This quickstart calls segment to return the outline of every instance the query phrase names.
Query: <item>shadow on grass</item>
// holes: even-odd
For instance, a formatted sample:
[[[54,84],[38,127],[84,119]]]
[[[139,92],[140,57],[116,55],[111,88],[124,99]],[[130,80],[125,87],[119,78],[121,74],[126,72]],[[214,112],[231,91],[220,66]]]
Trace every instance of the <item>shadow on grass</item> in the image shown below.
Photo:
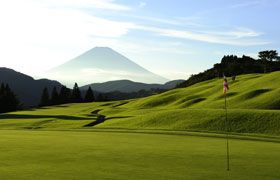
[[[107,103],[100,105],[101,106],[109,106],[114,104],[116,103]]]
[[[89,117],[97,117],[100,115],[98,113],[103,109],[98,109],[93,111],[92,110],[91,114],[86,115]]]
[[[47,107],[35,107],[37,108],[31,107],[33,108],[24,109],[22,110],[29,111],[34,111],[46,109],[51,109]]]
[[[69,107],[69,105],[54,105],[51,107]]]
[[[242,96],[244,99],[249,99],[254,98],[270,91],[272,90],[270,89],[256,89],[258,90],[254,90],[247,93]]]
[[[91,114],[96,115],[102,110],[100,109],[99,109],[92,111]]]
[[[115,107],[113,108],[118,107],[124,105],[130,102],[127,101],[125,102],[123,102],[113,106],[111,107]]]
[[[205,98],[195,98],[193,99],[192,99],[181,104],[183,105],[179,106],[183,108],[189,107],[193,105],[203,101],[207,99]]]
[[[39,107],[33,110],[40,109],[51,109],[48,107]]]
[[[118,119],[125,118],[134,117],[132,116],[120,116],[105,118],[107,117],[103,115],[99,115],[97,119],[97,120],[83,126],[84,127],[92,127],[104,122],[107,120],[114,119]]]
[[[100,115],[96,118],[98,119],[90,123],[83,126],[84,127],[92,127],[97,125],[98,124],[103,123],[106,119],[105,120],[106,116],[102,115]]]
[[[227,98],[228,98],[232,97],[238,94],[238,92],[229,92],[226,94]],[[225,98],[224,94],[222,94],[218,96],[215,100],[223,100]]]
[[[94,118],[79,117],[75,116],[59,115],[33,115],[17,114],[2,114],[1,116],[0,114],[0,118],[1,120],[6,119],[35,119],[50,118],[54,118],[62,120],[91,120]]]

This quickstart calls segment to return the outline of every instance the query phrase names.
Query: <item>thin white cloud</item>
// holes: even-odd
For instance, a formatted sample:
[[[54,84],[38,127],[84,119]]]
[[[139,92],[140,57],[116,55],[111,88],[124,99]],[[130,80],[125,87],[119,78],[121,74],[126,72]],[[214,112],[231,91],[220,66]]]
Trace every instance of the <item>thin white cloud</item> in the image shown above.
[[[245,28],[240,27],[236,29],[228,32],[228,33],[225,34],[231,36],[238,38],[249,37],[257,37],[262,35],[264,33],[257,32],[247,28]]]
[[[159,32],[161,35],[170,37],[186,39],[199,41],[211,43],[222,44],[228,45],[245,46],[253,46],[269,44],[270,42],[258,40],[245,39],[237,38],[239,37],[235,34],[231,36],[224,36],[212,34],[192,32],[190,31],[167,30],[166,30],[163,30]],[[245,34],[241,35],[244,36],[244,35]]]
[[[254,30],[247,28],[242,27],[238,27],[227,31],[199,31],[202,33],[215,35],[228,37],[237,38],[242,38],[257,37],[263,35],[263,33],[254,31]]]
[[[182,22],[177,20],[164,18],[153,17],[143,16],[138,16],[132,15],[129,17],[133,17],[137,19],[142,20],[154,22],[159,23],[173,25],[181,25],[184,23]]]
[[[202,24],[201,24],[197,22],[199,18],[197,17],[172,17],[174,18],[168,17],[161,17],[151,16],[139,15],[123,13],[119,13],[119,15],[123,17],[132,19],[134,21],[144,21],[147,25],[147,23],[149,24],[154,23],[152,24],[168,25],[184,27],[202,27]]]
[[[263,33],[259,33],[252,30],[249,30],[245,28],[239,28],[231,31],[211,32],[186,31],[174,29],[167,29],[151,27],[139,26],[136,28],[140,29],[153,32],[159,34],[159,35],[169,37],[182,39],[199,41],[203,42],[219,44],[231,45],[240,46],[252,46],[265,45],[270,43],[271,42],[256,39],[252,39],[252,37],[257,37],[261,35]]]

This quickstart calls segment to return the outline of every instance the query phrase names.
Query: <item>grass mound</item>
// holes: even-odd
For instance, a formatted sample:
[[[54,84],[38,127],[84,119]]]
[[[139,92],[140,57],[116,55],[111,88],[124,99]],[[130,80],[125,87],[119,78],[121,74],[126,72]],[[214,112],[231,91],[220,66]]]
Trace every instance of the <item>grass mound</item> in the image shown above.
[[[95,126],[87,128],[114,128],[143,129],[181,130],[196,131],[223,132],[225,115],[224,106],[224,96],[222,90],[222,79],[213,79],[213,80],[202,82],[186,88],[176,89],[160,94],[144,98],[131,100],[97,103],[71,104],[41,108],[4,114],[0,115],[0,129],[80,129],[86,127],[89,123]],[[280,107],[280,84],[274,82],[279,82],[280,76],[280,71],[267,74],[251,74],[240,76],[234,81],[229,80],[230,89],[227,95],[228,113],[232,132],[276,135],[280,135],[280,115],[279,111]],[[96,123],[100,115],[105,116],[105,121],[101,123]]]
[[[254,98],[263,94],[267,92],[271,91],[271,89],[259,89],[251,91],[250,91],[247,93],[243,95],[242,96],[243,99],[249,99]]]
[[[229,80],[230,90],[227,95],[229,103],[231,108],[268,109],[280,109],[278,102],[280,95],[279,91],[280,85],[274,82],[279,82],[280,78],[280,72],[274,72],[267,74],[253,74],[238,76],[236,81]],[[222,93],[222,79],[213,79],[213,80],[202,82],[189,87],[180,89],[172,90],[168,92],[150,97],[144,98],[128,103],[123,107],[146,108],[154,108],[158,107],[165,108],[173,108],[188,107],[188,100],[192,108],[223,108],[224,102],[222,101],[224,97]]]
[[[205,98],[194,98],[192,99],[191,99],[183,103],[180,103],[179,107],[183,108],[190,107],[193,105],[203,101],[207,99]]]

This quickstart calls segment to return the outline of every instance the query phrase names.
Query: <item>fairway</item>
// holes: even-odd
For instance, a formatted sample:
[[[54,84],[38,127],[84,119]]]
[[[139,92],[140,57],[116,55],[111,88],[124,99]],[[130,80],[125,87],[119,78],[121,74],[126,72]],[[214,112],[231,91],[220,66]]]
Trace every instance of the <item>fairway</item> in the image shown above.
[[[1,130],[0,133],[0,157],[1,161],[0,168],[0,179],[109,179],[256,179],[280,179],[280,173],[278,169],[280,165],[280,144],[271,142],[253,141],[234,139],[230,140],[231,150],[231,172],[226,172],[225,149],[225,140],[221,138],[180,135],[151,134],[139,133],[106,132],[52,131]]]
[[[202,82],[186,88],[176,89],[144,98],[120,101],[101,102],[68,104],[31,109],[3,114],[0,115],[0,129],[40,129],[44,130],[79,129],[150,129],[189,131],[200,131],[222,133],[224,132],[224,122],[225,116],[223,95],[221,91],[221,79],[216,78],[208,81]],[[273,83],[280,77],[280,71],[266,74],[250,74],[238,76],[236,81],[230,81],[231,88],[228,94],[228,114],[231,132],[244,134],[245,133],[278,136],[280,135],[280,99],[280,91],[278,83]],[[100,115],[106,116],[106,122],[90,126],[87,125],[95,122]]]
[[[280,179],[280,137],[279,85],[272,82],[279,77],[280,71],[263,75],[253,74],[239,76],[237,80],[232,83],[231,90],[228,95],[228,118],[230,125],[230,172],[226,171],[226,142],[224,133],[225,121],[224,100],[221,94],[221,79],[216,79],[199,83],[186,88],[176,89],[163,93],[144,98],[120,101],[100,102],[67,104],[30,109],[8,113],[0,114],[0,180],[5,179],[99,179],[185,179],[218,179],[247,180]],[[97,121],[100,116],[105,116],[105,121],[101,123]]]

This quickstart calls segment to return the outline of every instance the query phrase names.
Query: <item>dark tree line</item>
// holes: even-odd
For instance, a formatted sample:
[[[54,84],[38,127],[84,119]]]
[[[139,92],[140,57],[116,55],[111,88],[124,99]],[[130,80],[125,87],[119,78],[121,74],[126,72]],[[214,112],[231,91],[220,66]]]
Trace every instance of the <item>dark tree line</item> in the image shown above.
[[[221,63],[214,64],[213,68],[207,70],[203,72],[199,73],[195,75],[191,75],[188,80],[182,83],[177,86],[178,88],[183,87],[187,87],[196,83],[207,80],[213,79],[213,78],[226,76],[235,78],[237,75],[255,73],[266,73],[280,70],[280,58],[276,50],[266,50],[268,51],[263,51],[259,52],[258,57],[260,58],[256,59],[252,58],[248,56],[243,55],[242,57],[238,57],[235,55],[229,55],[225,56],[221,59]]]
[[[87,90],[84,98],[82,97],[81,92],[79,88],[77,83],[76,82],[72,90],[64,86],[61,87],[59,93],[56,87],[53,87],[51,94],[49,93],[48,88],[45,87],[43,91],[41,96],[41,100],[39,106],[57,105],[61,104],[70,103],[92,102],[95,100],[94,94],[90,86],[88,89],[89,90]]]
[[[76,82],[72,90],[64,86],[61,87],[59,92],[55,86],[52,90],[53,91],[49,92],[48,88],[44,88],[44,89],[41,96],[41,100],[39,106],[59,105],[60,104],[72,103],[93,102],[93,101],[100,102],[116,100],[123,100],[136,98],[145,97],[156,94],[161,93],[166,91],[167,90],[159,89],[141,90],[137,92],[130,92],[128,93],[116,91],[106,93],[102,93],[94,91],[93,91],[91,87],[89,86],[86,92],[81,92],[81,91],[78,86]]]
[[[43,89],[39,106],[46,106],[63,104],[70,103],[74,103],[91,102],[96,101],[98,102],[116,100],[122,100],[135,98],[144,97],[159,93],[166,91],[161,89],[141,90],[137,92],[125,93],[116,91],[107,93],[94,92],[89,85],[89,87],[86,92],[81,92],[76,82],[72,90],[63,85],[59,90],[57,87],[53,87],[51,91],[46,87]],[[15,111],[21,109],[21,104],[17,97],[7,84],[2,83],[0,87],[0,113]]]
[[[122,92],[116,91],[105,93],[101,93],[97,96],[101,96],[102,101],[120,100],[125,100],[129,99],[140,98],[149,96],[165,92],[166,91],[168,91],[165,89],[153,88],[149,90],[145,90],[143,89],[136,92]],[[98,93],[97,91],[96,93]]]
[[[17,97],[16,96],[10,88],[8,84],[6,84],[2,83],[0,89],[0,113],[3,113],[18,110],[20,107],[20,103]]]

